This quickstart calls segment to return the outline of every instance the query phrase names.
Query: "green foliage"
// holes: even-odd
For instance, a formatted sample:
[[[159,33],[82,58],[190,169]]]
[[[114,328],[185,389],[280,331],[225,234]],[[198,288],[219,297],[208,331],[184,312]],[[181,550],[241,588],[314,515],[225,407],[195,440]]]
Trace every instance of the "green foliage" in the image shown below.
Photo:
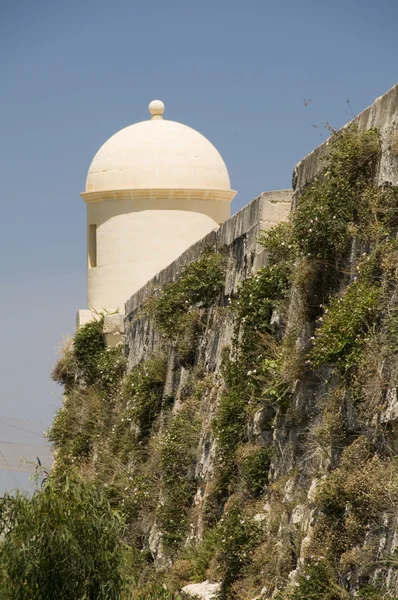
[[[346,600],[349,596],[341,587],[336,584],[335,579],[335,575],[330,565],[323,558],[314,559],[306,565],[303,575],[299,579],[297,587],[291,595],[289,595],[289,600]]]
[[[178,325],[179,331],[175,341],[175,347],[178,358],[181,365],[188,367],[193,365],[198,345],[199,336],[203,332],[205,323],[204,320],[204,309],[193,308],[181,317]]]
[[[103,334],[104,317],[91,321],[77,330],[73,339],[73,343],[65,349],[63,354],[53,370],[52,376],[54,380],[66,386],[67,390],[71,388],[77,380],[95,388],[100,393],[104,395],[115,393],[125,372],[126,363],[122,346],[106,349]]]
[[[231,476],[231,470],[235,461],[235,452],[238,444],[244,440],[245,434],[247,395],[242,391],[242,387],[232,386],[225,390],[220,399],[216,414],[211,425],[217,439],[217,450],[218,462],[224,479],[229,480]]]
[[[207,529],[202,540],[189,548],[187,552],[187,557],[192,566],[195,581],[202,581],[207,579],[207,572],[213,558],[216,554],[217,550],[221,543],[221,531],[218,525]]]
[[[345,256],[350,247],[351,239],[350,228],[359,221],[360,207],[367,203],[364,197],[374,180],[380,155],[380,138],[377,131],[371,130],[359,132],[352,127],[332,137],[328,153],[325,158],[326,167],[320,177],[309,185],[300,198],[292,220],[294,240],[301,254],[326,261],[333,261]]]
[[[238,459],[239,477],[244,491],[253,498],[258,498],[265,491],[268,480],[268,475],[271,459],[271,449],[265,446],[251,445],[242,445],[238,451]]]
[[[301,524],[292,524],[289,496],[280,477],[280,487],[268,482],[272,448],[253,443],[252,416],[262,410],[267,431],[279,426],[284,412],[304,425],[291,433],[288,419],[274,437],[279,445],[276,470],[282,471],[288,463],[304,465],[300,475],[304,482],[321,455],[331,460],[330,469],[319,486],[314,517],[313,553],[329,557],[308,562],[296,588],[289,585],[280,597],[291,600],[344,600],[348,596],[338,585],[338,571],[355,559],[352,553],[379,522],[380,514],[398,502],[398,475],[395,461],[380,457],[362,436],[339,455],[348,442],[345,410],[352,397],[363,404],[364,384],[354,395],[354,383],[370,365],[363,359],[372,338],[395,352],[398,326],[394,307],[385,307],[388,298],[394,298],[398,276],[398,251],[394,228],[398,227],[397,190],[390,187],[378,189],[374,182],[380,155],[380,138],[376,131],[360,132],[351,127],[331,138],[323,172],[304,190],[288,223],[280,223],[261,238],[268,264],[241,284],[229,307],[224,306],[225,255],[206,250],[198,262],[187,265],[173,282],[156,291],[145,307],[165,341],[172,344],[178,364],[189,370],[198,358],[198,342],[209,316],[208,309],[222,303],[217,317],[232,310],[235,326],[231,349],[225,351],[221,368],[225,386],[217,396],[215,414],[210,425],[216,444],[215,471],[205,490],[204,540],[183,549],[193,511],[192,501],[196,489],[195,466],[200,427],[197,403],[208,396],[190,383],[171,412],[172,398],[164,397],[166,357],[156,356],[125,375],[125,361],[121,348],[105,350],[100,320],[78,330],[73,344],[55,368],[54,378],[66,386],[65,403],[49,433],[57,448],[57,466],[77,461],[80,467],[94,471],[98,485],[103,486],[111,507],[118,507],[129,525],[124,537],[136,548],[134,597],[143,600],[155,598],[173,599],[181,581],[212,579],[222,581],[221,598],[253,598],[266,586],[267,594],[280,587],[295,565],[302,538]],[[180,563],[173,574],[161,575],[156,581],[147,545],[148,532],[155,521],[160,528],[165,556]],[[265,524],[254,522],[251,515],[265,490],[270,508]],[[321,402],[313,388],[320,372],[332,373]],[[314,324],[313,345],[305,368],[303,359]],[[389,373],[386,380],[377,392],[378,406],[384,401]],[[358,597],[379,599],[375,590],[363,588]],[[374,400],[368,406],[369,421],[376,416]],[[369,358],[380,373],[381,358],[376,360]],[[356,267],[356,280],[346,285]],[[367,395],[373,399],[375,388],[370,386]],[[287,319],[287,299],[292,299]],[[329,368],[313,372],[324,364]],[[191,368],[192,379],[199,374]]]
[[[324,363],[335,365],[344,372],[355,364],[358,360],[367,334],[380,316],[380,302],[382,291],[379,284],[370,282],[366,279],[358,279],[349,285],[341,296],[332,299],[329,305],[324,312],[324,316],[319,319],[314,341],[314,345],[310,355],[311,364],[318,366]]]
[[[52,425],[47,432],[47,437],[55,446],[58,453],[57,461],[75,462],[88,456],[97,437],[104,435],[103,427],[105,414],[108,409],[102,397],[92,388],[72,388],[65,394],[63,405],[57,412]]]
[[[151,299],[147,305],[147,309],[160,331],[170,340],[174,340],[184,327],[184,317],[192,307],[199,306],[205,308],[209,308],[223,291],[225,275],[225,257],[221,254],[209,250],[204,252],[202,257],[196,262],[188,264],[174,281],[164,286],[157,297]]]
[[[229,593],[233,584],[240,576],[245,566],[250,563],[252,552],[260,538],[260,527],[244,511],[244,506],[242,500],[234,498],[230,500],[229,504],[224,515],[219,524],[220,545],[216,554],[217,566],[217,571],[221,579],[221,588],[219,596],[220,600],[229,599]]]
[[[95,366],[97,372],[93,384],[96,389],[99,390],[102,395],[110,397],[114,396],[119,390],[121,382],[126,370],[126,360],[124,356],[124,350],[122,346],[118,346],[113,348],[108,348],[99,353]]]
[[[187,525],[187,514],[192,501],[195,488],[194,469],[197,446],[199,441],[200,424],[194,410],[194,406],[185,406],[176,415],[172,416],[159,442],[160,450],[160,463],[163,498],[157,514],[163,535],[163,541],[166,548],[171,551],[176,549],[186,533]]]
[[[276,225],[269,230],[263,233],[259,241],[268,250],[268,260],[271,265],[283,263],[293,263],[297,254],[297,246],[293,234],[293,230],[290,222],[283,222]]]
[[[133,368],[123,382],[122,397],[125,408],[118,411],[118,417],[114,427],[113,436],[115,443],[114,449],[122,447],[124,442],[130,440],[130,444],[135,444],[135,439],[141,440],[146,439],[150,433],[154,422],[159,414],[163,403],[163,392],[167,365],[165,357],[159,355]],[[135,425],[137,432],[137,439],[132,432]]]
[[[98,373],[97,366],[98,358],[105,349],[105,344],[103,334],[104,317],[99,318],[101,319],[91,321],[82,326],[76,331],[73,342],[73,350],[78,369],[87,385],[90,385],[96,381]]]
[[[273,310],[277,306],[286,298],[290,287],[291,266],[287,263],[283,262],[281,263],[268,266],[262,268],[254,275],[243,282],[238,291],[238,297],[233,303],[232,308],[238,320],[238,324],[242,324],[246,331],[265,333],[270,332],[270,322]]]
[[[2,591],[8,600],[47,600],[51,598],[62,600],[84,600],[89,599],[118,600],[127,582],[126,565],[126,549],[121,541],[123,526],[117,513],[112,510],[100,489],[75,473],[66,473],[59,480],[51,477],[46,480],[44,486],[30,498],[18,494],[14,496],[7,495],[0,499],[1,529],[0,554],[0,579]]]
[[[316,534],[320,542],[331,555],[338,555],[357,545],[362,543],[370,523],[376,523],[384,511],[391,509],[398,501],[398,466],[396,462],[375,455],[369,442],[364,437],[360,437],[343,451],[339,466],[324,479],[318,491],[317,498],[318,505],[322,513],[317,525]]]

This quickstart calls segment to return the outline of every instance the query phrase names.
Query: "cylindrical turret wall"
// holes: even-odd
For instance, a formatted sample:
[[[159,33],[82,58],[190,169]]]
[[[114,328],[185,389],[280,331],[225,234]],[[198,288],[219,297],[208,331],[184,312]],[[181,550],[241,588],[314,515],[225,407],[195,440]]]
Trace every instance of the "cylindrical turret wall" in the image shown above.
[[[117,193],[117,197],[87,202],[88,308],[93,311],[113,311],[118,309],[123,313],[125,301],[150,279],[174,260],[189,247],[227,219],[230,214],[230,199],[211,198],[189,197],[189,192],[181,193],[181,197],[168,197],[171,193],[165,193],[163,197],[158,193],[146,198],[126,191]],[[174,196],[180,195],[174,191]]]

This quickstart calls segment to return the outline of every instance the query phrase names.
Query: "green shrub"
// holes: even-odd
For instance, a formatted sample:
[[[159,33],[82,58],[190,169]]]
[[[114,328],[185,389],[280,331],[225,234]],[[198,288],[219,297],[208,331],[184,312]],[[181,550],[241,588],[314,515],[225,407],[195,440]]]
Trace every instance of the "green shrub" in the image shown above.
[[[323,558],[316,558],[306,564],[303,575],[299,578],[297,587],[289,597],[289,600],[348,600],[349,596],[345,590],[338,585],[335,580],[336,576],[331,567]]]
[[[125,409],[118,412],[118,422],[115,427],[114,436],[116,443],[120,442],[123,437],[124,432],[129,437],[135,438],[132,434],[132,427],[135,425],[139,439],[143,439],[147,438],[151,431],[154,422],[158,416],[162,407],[167,364],[165,357],[159,355],[133,368],[123,382],[122,397],[125,404]]]
[[[246,398],[237,390],[232,389],[224,392],[220,400],[217,411],[212,423],[213,430],[216,436],[218,444],[217,449],[218,462],[221,469],[224,471],[226,479],[230,477],[230,465],[234,462],[236,447],[245,437],[246,411]]]
[[[237,460],[238,464],[240,480],[244,491],[253,498],[257,498],[265,491],[268,480],[268,474],[270,466],[271,456],[271,450],[269,447],[254,445],[242,445],[238,450],[238,456]]]
[[[104,317],[99,318],[101,319],[91,321],[82,326],[76,332],[73,341],[73,350],[78,369],[87,385],[92,385],[97,379],[98,374],[97,363],[99,356],[105,349],[105,344],[103,334]]]
[[[194,468],[200,429],[200,423],[195,413],[194,406],[185,406],[175,415],[171,417],[159,441],[160,451],[160,467],[162,491],[162,502],[158,510],[157,517],[162,530],[163,540],[166,549],[171,552],[176,549],[186,533],[188,510],[191,505],[195,488]]]
[[[195,581],[199,582],[207,579],[207,572],[210,566],[212,560],[215,555],[217,550],[221,543],[221,532],[219,526],[217,525],[206,530],[203,539],[192,546],[188,548],[186,555],[192,566]]]
[[[124,350],[122,346],[118,346],[113,348],[108,348],[99,353],[95,366],[97,373],[95,381],[93,384],[96,389],[106,396],[112,396],[119,391],[121,382],[126,370],[126,360],[124,354]]]
[[[197,261],[187,265],[174,281],[163,286],[158,296],[150,300],[147,305],[147,311],[154,320],[155,324],[168,339],[174,340],[184,327],[183,318],[192,307],[198,307],[209,308],[223,291],[225,276],[225,256],[208,250],[204,252],[202,257]]]
[[[297,246],[294,238],[292,226],[290,222],[283,222],[276,225],[269,230],[263,233],[259,241],[268,250],[268,260],[271,265],[283,263],[293,263],[297,254]]]
[[[30,600],[56,599],[63,600],[82,600],[88,598],[108,600],[119,599],[128,582],[126,570],[126,549],[122,541],[123,526],[118,514],[111,509],[100,488],[74,473],[65,472],[59,479],[48,477],[42,488],[29,498],[19,494],[15,496],[6,495],[0,499],[0,577],[1,589],[7,599]]]
[[[70,347],[66,347],[63,354],[53,370],[52,376],[54,380],[64,385],[69,389],[77,381],[96,388],[98,392],[104,395],[115,393],[118,389],[125,370],[126,364],[123,347],[119,346],[114,348],[106,348],[103,333],[104,317],[81,326],[76,332]]]
[[[232,305],[232,309],[236,316],[238,321],[238,325],[242,325],[246,331],[263,333],[267,333],[271,331],[270,322],[273,310],[279,304],[286,299],[290,286],[291,267],[286,263],[281,263],[264,267],[251,277],[245,280],[238,289],[237,298]]]
[[[205,317],[203,309],[193,308],[181,317],[179,325],[180,330],[175,342],[175,349],[180,364],[186,367],[192,366],[194,363],[198,348],[198,343],[200,335],[203,333],[205,324],[204,319]]]
[[[312,366],[319,366],[325,363],[334,365],[344,372],[355,364],[358,360],[367,335],[380,316],[380,303],[382,292],[380,285],[376,282],[370,284],[367,279],[363,280],[357,279],[346,288],[341,296],[332,299],[329,305],[324,312],[324,316],[318,320],[318,327],[315,333],[313,349],[310,354],[310,358]]]
[[[220,545],[216,554],[217,568],[217,572],[221,578],[220,600],[225,600],[229,597],[229,593],[232,586],[242,573],[245,567],[250,563],[253,550],[258,543],[261,535],[259,525],[253,521],[253,519],[244,512],[244,506],[242,500],[233,498],[229,501],[229,505],[219,525]]]
[[[380,155],[380,136],[376,130],[359,131],[352,126],[331,138],[328,152],[325,158],[326,166],[322,174],[308,186],[301,196],[292,217],[293,231],[293,238],[299,250],[303,255],[326,261],[334,261],[345,256],[349,249],[352,237],[351,232],[352,226],[358,224],[362,206],[367,205],[366,192],[373,184]]]

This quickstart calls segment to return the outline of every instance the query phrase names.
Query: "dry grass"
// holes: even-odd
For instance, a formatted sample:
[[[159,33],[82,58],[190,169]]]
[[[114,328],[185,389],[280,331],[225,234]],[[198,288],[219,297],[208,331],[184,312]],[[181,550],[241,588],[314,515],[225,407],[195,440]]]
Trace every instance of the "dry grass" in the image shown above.
[[[398,157],[398,132],[393,132],[390,137],[390,145],[391,153],[394,155],[392,156]]]
[[[322,411],[320,416],[310,428],[308,436],[308,444],[310,448],[314,450],[318,447],[324,454],[330,458],[333,447],[337,446],[342,444],[346,435],[344,413],[345,396],[346,392],[344,387],[337,387],[321,400],[321,407]]]
[[[380,334],[369,337],[364,350],[361,355],[357,370],[355,381],[353,383],[353,391],[358,401],[358,412],[363,421],[373,425],[377,425],[378,417],[385,404],[385,398],[389,382],[389,377],[387,376],[388,366],[388,350],[386,346],[386,342]]]

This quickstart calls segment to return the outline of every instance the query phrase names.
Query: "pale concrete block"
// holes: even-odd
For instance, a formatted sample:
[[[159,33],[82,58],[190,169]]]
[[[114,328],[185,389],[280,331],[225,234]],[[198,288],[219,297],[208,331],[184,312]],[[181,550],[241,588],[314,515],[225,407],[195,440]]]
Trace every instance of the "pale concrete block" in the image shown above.
[[[78,329],[87,323],[99,319],[99,315],[87,309],[81,309],[77,311],[76,320],[76,328]]]
[[[260,226],[264,231],[272,227],[278,223],[287,220],[291,211],[293,192],[292,190],[283,190],[279,191],[265,192],[261,197]]]
[[[103,331],[105,343],[106,347],[114,347],[121,343],[124,343],[124,317],[125,315],[121,313],[106,315],[104,317],[104,324]]]

